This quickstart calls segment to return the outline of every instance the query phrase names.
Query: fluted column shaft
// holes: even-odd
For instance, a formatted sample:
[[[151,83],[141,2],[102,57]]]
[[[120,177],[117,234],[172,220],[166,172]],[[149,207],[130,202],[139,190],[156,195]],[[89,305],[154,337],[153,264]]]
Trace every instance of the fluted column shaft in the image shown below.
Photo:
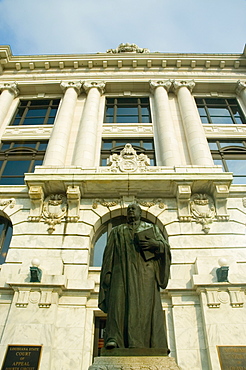
[[[44,165],[59,165],[64,166],[66,157],[69,136],[71,128],[76,104],[78,95],[80,91],[82,84],[79,82],[61,82],[61,88],[65,91],[62,103],[57,117],[54,125],[47,149],[44,161]]]
[[[195,85],[194,81],[187,82],[183,81],[179,82],[175,81],[174,86],[177,96],[184,128],[187,143],[190,155],[192,165],[214,165],[214,164],[209,147],[204,130],[203,126],[192,96],[191,93],[192,90]]]
[[[160,161],[161,161],[160,165],[166,166],[170,166],[181,165],[181,157],[179,147],[174,128],[172,117],[169,105],[168,92],[173,82],[169,81],[151,81],[150,84],[151,89],[154,95],[154,102],[156,117],[156,128],[157,134],[156,139],[158,143],[157,147],[159,148]]]
[[[246,110],[246,82],[238,81],[237,86],[236,93],[237,91],[237,93],[241,98],[243,102],[243,103]]]
[[[100,101],[100,97],[103,92],[105,85],[104,83],[90,82],[85,82],[83,85],[84,90],[87,92],[87,96],[83,112],[82,117],[80,128],[77,139],[75,155],[74,160],[74,165],[85,167],[95,166],[96,146],[97,142],[98,124],[98,114]]]
[[[5,83],[1,85],[0,84],[0,89],[1,93],[0,98],[0,127],[1,127],[11,105],[14,99],[18,94],[19,92],[16,83]]]

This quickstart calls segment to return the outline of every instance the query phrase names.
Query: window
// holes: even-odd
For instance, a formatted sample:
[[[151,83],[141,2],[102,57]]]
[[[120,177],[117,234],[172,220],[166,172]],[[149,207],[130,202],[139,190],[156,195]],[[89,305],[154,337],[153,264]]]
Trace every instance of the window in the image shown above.
[[[17,141],[13,142],[7,141],[3,141],[0,145],[0,185],[20,185],[24,184],[24,174],[27,172],[33,172],[36,165],[41,165],[43,161],[44,156],[48,141]]]
[[[246,184],[246,167],[245,163],[246,157],[246,141],[222,140],[209,140],[209,144],[210,148],[214,161],[215,165],[222,165],[224,171],[229,172],[233,172],[233,178],[234,176],[233,183],[236,184]]]
[[[105,347],[104,346],[104,330],[106,326],[106,318],[104,317],[95,317],[95,324],[94,339],[94,343],[93,358],[101,355],[101,348]]]
[[[21,100],[11,123],[11,125],[46,125],[53,124],[54,122],[60,100],[58,99],[43,99],[41,100]]]
[[[147,123],[151,122],[150,108],[149,103],[149,98],[107,98],[106,101],[105,118],[104,122],[107,123]]]
[[[107,241],[108,236],[113,227],[117,226],[123,223],[126,223],[126,217],[122,216],[121,216],[114,218],[109,221],[103,225],[101,229],[98,237],[94,245],[93,257],[92,261],[92,265],[96,267],[101,267],[102,263],[103,254]]]
[[[101,166],[106,166],[107,164],[107,157],[108,159],[111,154],[117,153],[115,154],[120,154],[121,150],[123,150],[125,146],[127,143],[131,144],[138,154],[142,153],[147,155],[150,159],[150,165],[154,166],[155,164],[156,166],[154,147],[154,142],[152,138],[146,139],[126,139],[122,138],[124,139],[118,139],[114,140],[106,139],[102,140],[101,159]]]
[[[203,124],[245,124],[246,122],[245,118],[241,109],[236,99],[232,98],[224,99],[226,98],[196,98],[196,102],[201,119]]]
[[[12,225],[11,221],[2,215],[0,213],[0,264],[3,264],[5,261],[10,243],[11,242],[12,234],[13,228],[12,230]]]

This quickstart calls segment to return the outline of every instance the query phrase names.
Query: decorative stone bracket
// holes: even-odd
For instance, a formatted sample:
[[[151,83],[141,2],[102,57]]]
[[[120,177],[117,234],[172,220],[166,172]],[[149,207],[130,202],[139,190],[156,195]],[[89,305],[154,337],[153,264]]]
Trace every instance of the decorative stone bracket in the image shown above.
[[[52,294],[55,293],[57,294],[57,291],[52,288],[42,288],[33,290],[31,287],[20,287],[22,288],[17,288],[16,295],[17,296],[16,301],[16,307],[21,308],[26,308],[30,302],[32,304],[37,304],[41,308],[48,308],[51,306],[52,302]]]
[[[232,288],[228,287],[228,288],[224,290],[218,289],[220,288],[209,289],[205,289],[207,298],[207,304],[209,308],[219,308],[221,303],[224,304],[231,302],[230,303],[233,308],[238,308],[243,307],[244,303],[244,298],[243,300],[244,292],[240,289],[242,288]]]
[[[209,225],[215,220],[220,221],[229,221],[229,216],[227,213],[227,199],[229,195],[229,190],[227,185],[214,183],[213,190],[213,196],[206,193],[192,193],[191,184],[179,184],[177,187],[177,193],[178,215],[180,221],[185,222],[190,222],[193,220],[197,223],[201,223],[203,232],[207,234],[210,229]]]
[[[80,191],[78,186],[67,186],[67,194],[51,194],[44,198],[44,193],[41,186],[31,186],[29,190],[29,194],[31,201],[30,217],[28,217],[29,221],[39,222],[42,218],[45,223],[49,224],[48,231],[50,234],[54,232],[56,225],[61,223],[62,220],[65,219],[69,222],[77,222],[79,218],[80,195]]]

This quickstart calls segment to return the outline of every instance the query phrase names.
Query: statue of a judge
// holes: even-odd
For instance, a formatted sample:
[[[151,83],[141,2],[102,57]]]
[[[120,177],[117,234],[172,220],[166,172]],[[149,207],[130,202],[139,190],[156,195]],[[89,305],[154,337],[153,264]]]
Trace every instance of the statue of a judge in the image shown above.
[[[163,314],[159,290],[167,286],[169,275],[171,258],[169,245],[162,235],[157,226],[141,221],[141,208],[136,204],[129,204],[127,211],[127,222],[112,229],[105,249],[100,281],[99,308],[108,314],[105,332],[105,345],[106,349],[117,348],[163,348],[168,353],[167,341],[164,326]]]

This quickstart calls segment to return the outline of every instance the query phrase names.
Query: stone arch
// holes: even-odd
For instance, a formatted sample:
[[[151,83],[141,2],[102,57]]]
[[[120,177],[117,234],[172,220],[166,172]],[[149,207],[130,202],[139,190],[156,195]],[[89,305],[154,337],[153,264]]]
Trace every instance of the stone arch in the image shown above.
[[[104,248],[100,251],[101,255],[98,257],[102,259],[102,254],[105,246],[106,246],[106,235],[102,241],[105,245],[104,246],[97,246],[96,244],[101,236],[108,232],[108,228],[109,229],[117,225],[119,219],[120,223],[126,222],[126,215],[128,204],[118,205],[113,207],[100,205],[100,217],[94,225],[94,233],[91,242],[90,261],[90,265],[99,267],[100,263],[94,264],[95,253],[98,251],[94,248]],[[143,220],[157,225],[163,234],[166,239],[168,239],[168,235],[165,226],[158,216],[166,209],[161,210],[161,208],[157,214],[156,210],[151,210],[152,207],[145,207],[140,205],[142,212],[142,218]],[[97,207],[96,205],[94,212],[97,213]],[[112,221],[109,227],[110,221]]]

